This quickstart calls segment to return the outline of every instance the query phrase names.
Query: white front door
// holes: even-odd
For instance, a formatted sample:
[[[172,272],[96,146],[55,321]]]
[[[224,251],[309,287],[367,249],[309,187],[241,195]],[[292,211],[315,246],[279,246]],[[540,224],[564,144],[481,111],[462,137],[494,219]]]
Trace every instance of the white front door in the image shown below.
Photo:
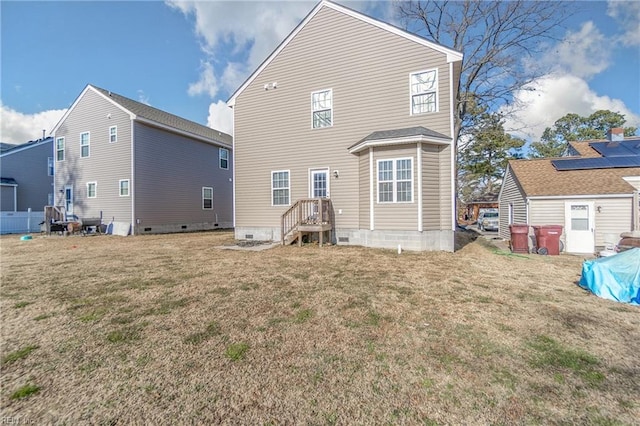
[[[67,184],[64,188],[65,204],[65,208],[66,214],[71,215],[73,214],[73,187]]]
[[[310,170],[310,198],[329,198],[329,169],[322,169],[320,170]]]
[[[591,253],[595,252],[594,223],[595,216],[593,202],[565,202],[565,225],[566,251],[570,253]]]

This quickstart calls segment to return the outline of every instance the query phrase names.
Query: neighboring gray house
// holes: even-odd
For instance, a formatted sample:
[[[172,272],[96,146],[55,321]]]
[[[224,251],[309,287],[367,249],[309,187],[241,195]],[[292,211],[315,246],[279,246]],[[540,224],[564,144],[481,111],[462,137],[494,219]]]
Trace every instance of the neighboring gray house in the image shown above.
[[[569,253],[594,253],[606,243],[617,243],[621,233],[640,229],[638,214],[638,191],[640,187],[640,137],[624,139],[619,132],[619,139],[571,142],[569,152],[574,155],[569,157],[522,160],[511,160],[508,165],[499,197],[500,213],[500,237],[510,239],[509,224],[548,225],[563,225],[561,240]]]
[[[78,97],[53,130],[53,156],[55,160],[55,204],[66,209],[66,214],[84,218],[102,217],[103,223],[116,222],[120,227],[130,225],[132,234],[191,231],[231,227],[233,218],[231,136],[89,84]]]
[[[286,243],[302,238],[304,233],[330,230],[335,243],[416,250],[453,250],[455,225],[454,162],[455,145],[454,108],[463,54],[331,2],[322,0],[228,100],[234,111],[235,199],[235,231],[237,239],[281,240]]]
[[[9,148],[0,153],[0,171],[1,175],[0,190],[0,211],[6,212],[27,211],[30,207],[33,211],[43,212],[44,207],[53,201],[53,177],[54,173],[52,152],[53,138],[49,137]]]

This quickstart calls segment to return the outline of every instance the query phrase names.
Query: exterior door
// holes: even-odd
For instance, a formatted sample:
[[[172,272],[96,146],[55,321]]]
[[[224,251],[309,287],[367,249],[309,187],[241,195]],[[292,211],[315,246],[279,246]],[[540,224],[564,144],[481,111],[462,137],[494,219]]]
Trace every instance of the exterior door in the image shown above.
[[[67,215],[72,215],[73,213],[74,198],[73,197],[73,187],[69,185],[64,186],[64,193],[65,201],[64,199],[65,206],[65,210]]]
[[[310,198],[329,198],[329,169],[322,169],[320,170],[310,170]]]
[[[572,253],[593,253],[595,249],[594,226],[594,202],[565,202],[565,225],[566,251]]]

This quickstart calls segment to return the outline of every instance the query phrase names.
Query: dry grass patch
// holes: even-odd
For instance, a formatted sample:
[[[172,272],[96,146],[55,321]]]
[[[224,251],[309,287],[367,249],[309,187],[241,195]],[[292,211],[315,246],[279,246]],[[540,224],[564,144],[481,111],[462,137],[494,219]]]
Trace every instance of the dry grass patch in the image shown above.
[[[2,388],[0,395],[3,416],[27,418],[38,423],[159,423],[171,420],[180,423],[271,424],[634,424],[640,416],[640,365],[640,313],[637,308],[598,299],[577,287],[582,258],[567,256],[510,255],[479,239],[455,253],[402,253],[353,247],[279,247],[263,252],[223,251],[216,247],[233,242],[231,232],[128,237],[37,237],[25,243],[14,236],[0,237],[2,261],[0,316],[2,323]],[[12,397],[25,386],[25,397]]]

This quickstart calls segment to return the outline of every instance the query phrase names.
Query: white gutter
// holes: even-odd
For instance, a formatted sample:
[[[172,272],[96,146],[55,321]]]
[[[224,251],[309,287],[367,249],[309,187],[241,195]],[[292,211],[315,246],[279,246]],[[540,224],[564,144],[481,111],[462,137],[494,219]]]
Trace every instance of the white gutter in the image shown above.
[[[373,155],[374,151],[373,147],[369,147],[369,157],[370,179],[370,230],[373,231],[375,227],[374,214],[374,209],[375,205],[374,200],[374,162]]]

